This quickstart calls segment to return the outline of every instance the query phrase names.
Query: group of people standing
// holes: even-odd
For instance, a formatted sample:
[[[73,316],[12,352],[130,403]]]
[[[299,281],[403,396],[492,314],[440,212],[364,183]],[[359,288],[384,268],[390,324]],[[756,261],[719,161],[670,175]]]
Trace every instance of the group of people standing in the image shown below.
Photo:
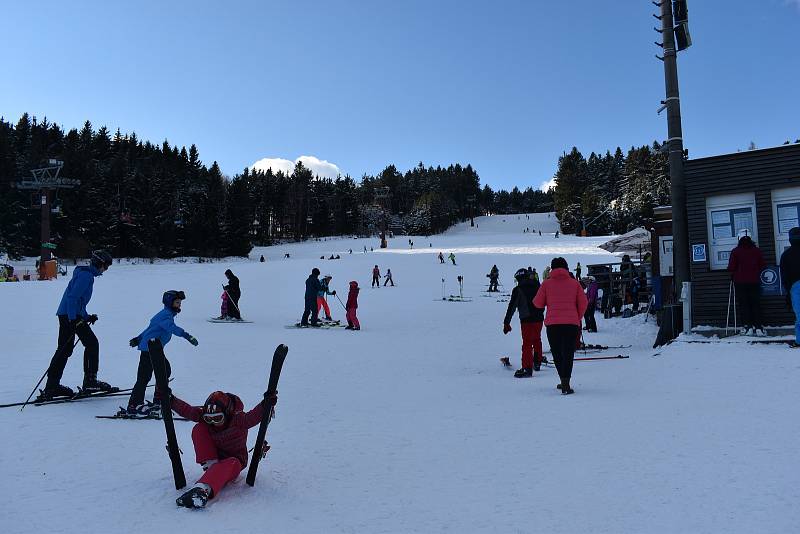
[[[326,275],[320,280],[320,270],[315,266],[306,280],[305,299],[305,305],[300,324],[303,327],[317,327],[322,325],[318,315],[321,310],[325,310],[325,321],[332,321],[330,309],[326,299],[327,295],[337,296],[336,290],[330,290],[331,275]],[[359,287],[357,281],[350,281],[347,301],[344,305],[346,313],[347,330],[360,330],[360,323],[357,317]]]

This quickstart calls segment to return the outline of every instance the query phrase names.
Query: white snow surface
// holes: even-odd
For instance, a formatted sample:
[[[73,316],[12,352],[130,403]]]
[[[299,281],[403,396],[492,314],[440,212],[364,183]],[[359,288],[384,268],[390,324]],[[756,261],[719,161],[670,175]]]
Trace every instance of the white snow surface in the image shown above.
[[[555,216],[484,216],[439,236],[415,237],[412,252],[404,235],[392,239],[388,250],[378,250],[376,239],[337,239],[256,249],[247,263],[116,265],[96,281],[89,312],[101,316],[94,329],[101,342],[100,378],[125,388],[134,381],[139,353],[127,346],[159,309],[162,291],[182,288],[188,297],[176,322],[200,340],[197,349],[177,337],[165,348],[173,370],[175,395],[199,405],[215,388],[237,393],[249,408],[262,398],[274,346],[283,342],[290,348],[279,386],[279,403],[267,437],[272,446],[252,489],[244,483],[244,473],[200,511],[177,509],[162,422],[95,419],[98,414],[113,414],[126,398],[93,399],[69,404],[0,409],[0,493],[3,532],[178,532],[207,533],[299,532],[364,533],[445,532],[790,532],[800,523],[797,447],[800,442],[800,353],[781,346],[674,343],[660,351],[651,349],[657,327],[641,315],[628,319],[598,320],[600,333],[586,335],[586,343],[634,345],[605,353],[630,355],[630,359],[576,362],[572,382],[577,394],[563,398],[555,388],[558,376],[550,366],[530,379],[515,379],[497,360],[506,355],[519,366],[519,321],[507,337],[500,331],[507,304],[483,293],[492,264],[499,266],[504,291],[511,291],[514,270],[531,265],[541,272],[555,254],[584,265],[614,257],[595,247],[607,238],[554,237]],[[1,324],[0,403],[24,400],[49,361],[56,344],[56,308],[68,279],[0,284],[0,299],[6,312]],[[332,286],[345,300],[350,279],[362,285],[358,313],[363,331],[287,329],[302,313],[304,281],[314,265],[333,276]],[[205,319],[218,313],[223,272],[229,266],[241,278],[243,314],[254,324],[211,324]],[[203,473],[194,461],[189,422],[175,422],[189,485]],[[369,288],[371,268],[391,268],[397,287]],[[63,383],[74,386],[82,380],[82,352],[79,348],[68,363]],[[470,302],[442,302],[442,277],[448,294],[457,292],[456,275],[463,275]],[[437,252],[456,252],[458,266],[438,263]],[[336,318],[344,319],[343,308],[333,296],[329,302]],[[342,260],[319,260],[338,252]]]

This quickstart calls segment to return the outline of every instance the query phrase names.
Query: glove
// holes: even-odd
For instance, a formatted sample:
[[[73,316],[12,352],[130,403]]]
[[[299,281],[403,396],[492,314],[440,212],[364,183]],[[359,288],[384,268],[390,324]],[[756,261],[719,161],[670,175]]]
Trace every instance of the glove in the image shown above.
[[[198,340],[194,337],[188,334],[187,333],[185,339],[191,344],[194,346],[196,346],[199,344]]]
[[[129,341],[130,347],[138,347],[138,346],[140,343],[140,339],[137,335],[137,337],[133,338]]]
[[[93,325],[98,319],[98,316],[95,314],[91,314],[86,318],[86,322]]]
[[[332,295],[336,296],[335,295],[337,294],[335,289],[332,293]]]
[[[278,400],[277,394],[277,390],[271,393],[268,393],[267,398],[267,402],[269,405],[274,407],[277,403],[277,398]]]
[[[513,330],[512,329],[511,325],[508,323],[504,323],[503,328],[503,333],[506,334]]]

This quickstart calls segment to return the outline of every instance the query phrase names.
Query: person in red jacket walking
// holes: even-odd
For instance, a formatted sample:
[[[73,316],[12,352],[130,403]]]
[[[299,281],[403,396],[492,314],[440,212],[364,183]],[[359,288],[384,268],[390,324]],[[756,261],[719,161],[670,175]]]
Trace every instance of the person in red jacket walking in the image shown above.
[[[248,412],[243,412],[243,403],[237,395],[216,391],[209,395],[203,406],[192,406],[177,397],[172,397],[171,408],[179,415],[197,423],[192,430],[192,437],[197,463],[201,465],[205,472],[192,488],[175,501],[178,506],[190,508],[203,508],[208,500],[216,496],[227,483],[235,479],[248,463],[247,435],[248,429],[260,424],[265,410],[273,410],[277,400],[277,392],[265,401],[263,400]]]
[[[588,304],[587,299],[579,282],[570,276],[566,260],[560,256],[551,260],[551,269],[549,278],[543,282],[533,301],[535,308],[546,308],[546,314],[544,322],[551,351],[561,382],[557,387],[563,395],[575,393],[570,385],[576,338],[580,333],[581,319],[585,312]]]
[[[346,329],[355,330],[360,330],[360,323],[356,315],[356,311],[358,307],[357,299],[360,291],[357,281],[351,281],[349,284],[349,292],[345,308],[346,310],[346,319],[348,323]]]
[[[749,236],[745,234],[739,240],[738,244],[730,254],[728,266],[742,313],[744,327],[742,331],[745,335],[756,335],[761,336],[765,335],[761,321],[760,298],[760,275],[766,265],[762,253]]]

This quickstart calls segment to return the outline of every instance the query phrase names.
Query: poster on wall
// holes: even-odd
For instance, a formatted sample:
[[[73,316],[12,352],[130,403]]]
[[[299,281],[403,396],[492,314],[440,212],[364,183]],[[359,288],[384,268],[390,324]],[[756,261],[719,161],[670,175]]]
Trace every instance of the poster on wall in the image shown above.
[[[703,262],[707,261],[706,248],[705,242],[701,244],[692,244],[692,262]]]
[[[713,270],[726,270],[731,251],[738,243],[739,236],[747,234],[757,241],[757,232],[755,216],[755,197],[751,192],[746,194],[724,195],[707,198],[708,248],[709,267]]]
[[[673,262],[673,240],[672,236],[659,236],[659,274],[662,276],[673,276],[673,271],[674,267]]]

